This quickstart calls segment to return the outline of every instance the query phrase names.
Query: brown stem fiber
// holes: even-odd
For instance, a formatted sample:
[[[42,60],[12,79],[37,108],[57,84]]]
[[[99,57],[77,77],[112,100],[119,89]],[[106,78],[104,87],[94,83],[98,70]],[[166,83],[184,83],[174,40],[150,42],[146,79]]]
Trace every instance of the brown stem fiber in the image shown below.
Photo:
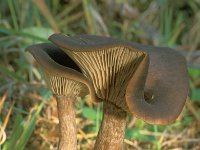
[[[103,118],[99,132],[97,138],[95,145],[95,150],[123,150],[123,144],[125,131],[126,123],[126,119],[127,113],[114,105],[110,103],[104,102],[103,107]]]
[[[75,117],[75,112],[74,108],[75,98],[73,97],[61,96],[57,96],[57,106],[58,110],[59,126],[59,140],[60,138],[58,149],[61,150],[77,150],[77,137]]]

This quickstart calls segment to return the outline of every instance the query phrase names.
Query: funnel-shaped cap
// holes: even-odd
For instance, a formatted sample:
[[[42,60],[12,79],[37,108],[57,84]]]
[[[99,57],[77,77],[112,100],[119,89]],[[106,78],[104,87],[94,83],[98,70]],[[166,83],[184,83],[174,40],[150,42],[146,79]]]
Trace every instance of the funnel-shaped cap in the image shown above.
[[[142,45],[135,43],[112,39],[112,38],[88,35],[85,35],[70,37],[65,36],[61,34],[54,34],[48,39],[60,47],[76,62],[83,72],[93,83],[97,96],[103,100],[108,101],[126,111],[132,112],[136,117],[144,119],[147,123],[162,124],[170,123],[175,120],[181,112],[187,97],[188,91],[188,79],[185,59],[180,54],[173,50],[168,48],[157,47]]]
[[[30,46],[25,50],[27,50],[31,53],[38,63],[44,70],[45,78],[48,84],[52,90],[54,94],[58,95],[75,96],[80,95],[78,96],[83,96],[89,93],[89,91],[93,93],[93,99],[94,97],[94,93],[92,89],[91,84],[87,78],[82,74],[80,69],[73,60],[60,49],[52,44],[44,43],[43,44],[39,44]]]

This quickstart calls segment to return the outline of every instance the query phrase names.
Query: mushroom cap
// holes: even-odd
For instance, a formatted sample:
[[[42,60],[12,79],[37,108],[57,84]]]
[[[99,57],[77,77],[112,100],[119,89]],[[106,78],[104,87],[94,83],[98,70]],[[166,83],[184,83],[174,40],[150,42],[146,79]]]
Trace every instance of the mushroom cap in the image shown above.
[[[146,53],[144,53],[127,45],[128,46],[124,46],[120,41],[117,41],[111,38],[100,37],[98,36],[84,35],[71,37],[67,37],[61,34],[55,34],[49,37],[52,42],[60,47],[78,64],[85,76],[86,76],[93,82],[93,86],[95,90],[97,97],[102,101],[108,101],[128,112],[128,107],[126,103],[124,95],[125,95],[126,88],[129,80]]]
[[[189,81],[186,64],[185,58],[176,51],[172,49],[164,47],[157,47],[142,45],[140,45],[143,50],[149,54],[149,57],[145,58],[138,68],[136,73],[130,81],[126,91],[126,100],[128,104],[130,111],[137,116],[142,119],[149,123],[154,124],[158,124],[163,125],[171,123],[176,120],[183,108],[188,95],[189,89]],[[134,46],[139,44],[134,43],[130,43],[130,45]]]
[[[121,102],[124,106],[121,107],[123,109],[132,113],[137,117],[142,119],[148,123],[155,124],[166,124],[170,123],[176,119],[181,112],[185,103],[189,91],[187,70],[186,63],[184,57],[174,50],[169,48],[149,46],[121,40],[112,39],[112,38],[89,35],[84,35],[71,37],[67,37],[61,34],[55,34],[51,36],[50,35],[49,40],[63,49],[73,59],[79,63],[77,63],[80,67],[81,61],[89,58],[88,57],[84,58],[77,53],[81,53],[86,56],[85,52],[97,52],[114,48],[118,47],[122,47],[122,49],[117,49],[112,53],[115,58],[118,51],[131,51],[134,53],[129,53],[129,55],[135,55],[136,52],[138,55],[128,63],[135,63],[135,70],[131,72],[131,77],[126,79],[128,80],[126,86],[125,90],[118,91],[125,95],[125,99],[122,97],[118,97],[121,101],[125,101],[128,108]],[[120,106],[120,102],[114,104],[120,107]],[[97,73],[97,77],[101,76],[101,74]],[[93,68],[95,72],[99,69]],[[123,57],[117,57],[123,60]],[[95,90],[96,94],[99,91]],[[102,55],[100,52],[98,55]],[[76,60],[78,59],[83,59],[81,60]],[[93,83],[93,85],[97,83]]]
[[[41,43],[43,44],[38,44],[27,47],[26,50],[30,52],[36,60],[40,66],[44,69],[46,80],[48,84],[51,88],[54,93],[55,94],[62,95],[77,94],[81,96],[83,96],[89,93],[89,91],[92,92],[93,97],[95,100],[93,89],[92,89],[90,81],[82,74],[80,69],[72,59],[68,56],[60,49],[54,45],[49,43]]]

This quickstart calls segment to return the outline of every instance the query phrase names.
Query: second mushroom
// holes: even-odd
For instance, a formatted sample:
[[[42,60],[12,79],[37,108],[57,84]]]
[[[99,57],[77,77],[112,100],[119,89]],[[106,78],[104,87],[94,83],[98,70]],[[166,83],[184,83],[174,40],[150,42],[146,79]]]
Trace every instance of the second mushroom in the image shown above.
[[[73,150],[77,150],[77,132],[76,126],[74,105],[76,101],[77,96],[83,96],[89,93],[94,93],[90,82],[87,78],[83,76],[79,67],[74,63],[72,59],[65,54],[61,49],[52,44],[46,43],[41,43],[43,44],[38,44],[30,46],[27,49],[33,56],[35,58],[39,65],[43,69],[46,82],[56,97],[57,101],[57,106],[59,122],[59,130],[60,132],[58,150],[64,150],[68,149]]]

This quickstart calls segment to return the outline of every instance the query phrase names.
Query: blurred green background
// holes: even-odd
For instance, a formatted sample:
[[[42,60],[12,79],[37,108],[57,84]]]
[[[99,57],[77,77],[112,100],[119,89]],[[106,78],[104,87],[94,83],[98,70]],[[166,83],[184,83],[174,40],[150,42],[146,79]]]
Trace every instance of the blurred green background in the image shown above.
[[[190,97],[187,101],[183,111],[177,121],[172,124],[165,126],[150,125],[129,115],[125,138],[125,148],[128,150],[167,150],[171,149],[176,150],[200,150],[200,50],[200,0],[98,0],[1,0],[0,3],[0,126],[2,130],[0,132],[0,149],[5,150],[20,150],[24,149],[31,150],[52,150],[57,149],[58,137],[58,122],[55,99],[52,94],[46,87],[41,71],[32,57],[23,50],[28,46],[35,43],[46,42],[49,35],[56,32],[61,32],[68,35],[85,34],[92,34],[108,36],[156,46],[166,46],[171,47],[182,53],[185,57],[188,63],[188,70],[190,77]],[[79,149],[88,150],[92,149],[102,116],[102,106],[93,103],[90,97],[79,98],[79,102],[76,106],[77,114],[78,138]]]

